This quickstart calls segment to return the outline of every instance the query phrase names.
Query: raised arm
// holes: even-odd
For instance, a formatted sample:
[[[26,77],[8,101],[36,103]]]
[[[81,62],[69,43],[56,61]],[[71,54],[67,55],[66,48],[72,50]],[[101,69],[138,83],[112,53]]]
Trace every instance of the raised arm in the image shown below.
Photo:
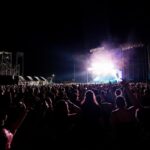
[[[67,100],[69,107],[71,107],[74,111],[76,113],[72,113],[74,114],[79,113],[81,110],[82,109],[69,100]]]
[[[11,127],[11,131],[13,134],[14,135],[15,135],[17,131],[23,122],[26,117],[28,113],[28,109],[27,111],[26,106],[23,102],[20,102],[19,105],[20,108],[18,109],[20,110],[15,122],[12,123]]]

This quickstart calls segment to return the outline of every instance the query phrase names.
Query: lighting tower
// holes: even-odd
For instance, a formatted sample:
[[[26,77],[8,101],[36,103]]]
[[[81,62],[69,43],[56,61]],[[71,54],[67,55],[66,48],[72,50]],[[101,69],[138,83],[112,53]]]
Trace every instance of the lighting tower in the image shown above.
[[[0,54],[0,75],[12,75],[13,70],[12,69],[12,53],[11,52],[1,51]]]

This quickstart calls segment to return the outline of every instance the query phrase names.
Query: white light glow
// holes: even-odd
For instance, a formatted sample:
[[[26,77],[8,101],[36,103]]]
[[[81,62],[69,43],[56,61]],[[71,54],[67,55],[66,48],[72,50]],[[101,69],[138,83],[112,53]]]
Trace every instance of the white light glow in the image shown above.
[[[88,72],[92,74],[93,78],[93,81],[98,82],[96,81],[101,82],[105,81],[108,82],[113,80],[117,81],[120,81],[122,77],[121,71],[116,67],[116,65],[115,61],[110,53],[102,53],[100,54],[92,55],[91,60],[91,64],[87,70]]]
[[[114,67],[112,63],[105,61],[101,62],[95,62],[91,64],[91,71],[96,75],[103,75],[108,74],[114,72]]]

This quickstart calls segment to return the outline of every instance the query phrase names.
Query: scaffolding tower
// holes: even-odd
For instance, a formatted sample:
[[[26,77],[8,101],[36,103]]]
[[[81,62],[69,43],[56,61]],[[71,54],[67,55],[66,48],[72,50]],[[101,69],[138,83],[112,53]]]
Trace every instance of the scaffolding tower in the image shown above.
[[[3,76],[12,76],[23,75],[24,71],[24,54],[21,52],[17,52],[16,55],[16,61],[14,65],[13,63],[13,59],[12,61],[13,56],[12,52],[0,51],[0,75]]]
[[[0,53],[0,75],[12,75],[13,70],[12,69],[12,53],[11,52],[7,52],[3,51],[1,52]]]

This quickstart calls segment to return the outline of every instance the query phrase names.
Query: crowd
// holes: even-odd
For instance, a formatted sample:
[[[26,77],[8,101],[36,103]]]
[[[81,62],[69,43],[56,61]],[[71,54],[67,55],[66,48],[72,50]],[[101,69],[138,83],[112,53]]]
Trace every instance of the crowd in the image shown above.
[[[20,85],[6,86],[0,86],[0,150],[9,150],[46,149],[94,149],[106,149],[110,148],[112,149],[143,148],[149,146],[150,140],[150,85],[146,83],[129,83],[124,81],[116,84],[108,83],[110,84],[57,84],[42,86],[24,86]]]

